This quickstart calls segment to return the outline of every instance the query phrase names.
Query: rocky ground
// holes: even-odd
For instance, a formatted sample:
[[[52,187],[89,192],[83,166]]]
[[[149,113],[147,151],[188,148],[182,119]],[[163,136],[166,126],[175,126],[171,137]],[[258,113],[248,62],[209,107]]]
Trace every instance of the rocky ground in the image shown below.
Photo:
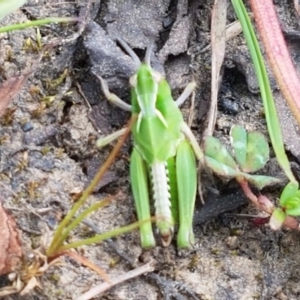
[[[4,200],[4,205],[14,216],[21,234],[25,257],[51,235],[59,222],[72,205],[72,194],[82,191],[112,150],[112,145],[97,151],[95,140],[123,127],[131,116],[108,103],[101,91],[96,74],[107,78],[110,89],[127,102],[129,98],[128,79],[134,71],[134,64],[115,42],[114,38],[123,38],[142,59],[147,46],[154,43],[153,67],[164,73],[173,90],[175,99],[190,80],[196,80],[197,86],[193,121],[191,128],[200,141],[210,100],[210,20],[213,1],[207,0],[194,1],[170,0],[137,1],[131,0],[121,1],[107,0],[93,2],[84,33],[77,34],[80,24],[49,25],[40,28],[43,46],[61,38],[61,44],[46,53],[37,71],[30,76],[22,91],[14,100],[1,120],[0,135],[0,194]],[[158,245],[154,249],[145,251],[140,248],[138,231],[123,235],[110,242],[81,248],[79,252],[105,270],[112,279],[154,258],[155,271],[118,285],[96,299],[216,299],[299,299],[299,233],[285,230],[273,232],[266,226],[259,226],[245,218],[236,217],[237,213],[253,215],[258,213],[247,201],[235,183],[217,180],[219,195],[211,194],[209,189],[204,189],[206,205],[203,209],[198,198],[195,216],[196,247],[189,251],[178,251],[174,242],[167,249]],[[253,67],[243,37],[239,36],[230,40],[227,45],[223,80],[215,135],[226,142],[231,125],[240,124],[249,129],[267,133]],[[127,141],[117,159],[84,207],[111,194],[116,199],[108,205],[87,219],[103,232],[136,221],[129,180],[129,161],[131,142]],[[51,267],[39,280],[42,287],[22,297],[17,294],[5,299],[73,299],[102,281],[97,274],[66,256],[62,264]],[[37,59],[40,52],[35,28],[0,35],[0,77],[1,83],[14,74],[28,70]],[[86,0],[73,2],[29,0],[23,8],[3,20],[3,25],[50,16],[85,16]],[[291,1],[283,0],[276,4],[295,64],[299,66],[299,23]],[[275,82],[271,79],[272,86],[284,125],[286,148],[296,171],[299,163],[299,136],[280,98]],[[74,232],[68,241],[91,236],[94,230],[82,224]],[[272,158],[264,172],[276,176],[283,175]],[[186,119],[191,113],[190,104],[186,103],[181,109]],[[228,4],[228,24],[235,20],[233,9]],[[266,190],[275,201],[279,190]],[[7,284],[6,278],[1,278],[1,287]]]

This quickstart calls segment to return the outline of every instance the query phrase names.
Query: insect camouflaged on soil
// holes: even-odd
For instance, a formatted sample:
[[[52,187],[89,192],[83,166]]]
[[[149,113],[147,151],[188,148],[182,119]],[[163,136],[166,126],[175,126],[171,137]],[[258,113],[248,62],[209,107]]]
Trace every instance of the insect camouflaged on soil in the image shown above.
[[[197,171],[195,157],[203,162],[203,154],[193,134],[188,126],[184,121],[179,106],[188,98],[195,88],[195,82],[190,83],[175,102],[172,97],[170,86],[160,73],[151,68],[150,63],[151,47],[146,50],[145,63],[141,63],[138,57],[124,41],[118,41],[134,61],[137,67],[137,71],[129,80],[131,88],[131,105],[124,102],[118,97],[110,92],[104,79],[99,77],[103,91],[107,99],[111,102],[127,111],[131,111],[136,120],[133,126],[132,131],[134,142],[134,148],[131,156],[130,167],[130,174],[132,190],[139,221],[150,220],[140,226],[141,243],[144,248],[153,247],[155,244],[150,217],[149,192],[148,178],[152,185],[156,224],[162,238],[162,244],[167,247],[171,242],[174,231],[174,225],[178,222],[179,228],[177,242],[179,248],[189,248],[194,242],[194,238],[192,225],[197,186]],[[124,128],[107,137],[98,141],[97,145],[101,147],[123,134]]]

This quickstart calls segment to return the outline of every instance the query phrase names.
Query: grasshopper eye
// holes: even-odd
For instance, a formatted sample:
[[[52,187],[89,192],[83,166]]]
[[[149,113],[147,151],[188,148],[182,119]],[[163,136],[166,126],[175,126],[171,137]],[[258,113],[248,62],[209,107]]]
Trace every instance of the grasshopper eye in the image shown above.
[[[164,78],[162,74],[152,69],[152,76],[154,80],[158,83]]]
[[[132,87],[136,87],[137,83],[137,74],[135,74],[131,76],[129,80],[130,86]]]

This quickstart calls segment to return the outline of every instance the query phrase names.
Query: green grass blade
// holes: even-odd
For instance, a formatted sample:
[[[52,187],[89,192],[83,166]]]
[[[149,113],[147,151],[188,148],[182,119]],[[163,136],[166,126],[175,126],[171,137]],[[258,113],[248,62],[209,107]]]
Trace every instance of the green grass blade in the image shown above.
[[[96,235],[93,237],[86,239],[77,241],[69,244],[63,245],[59,248],[58,252],[61,252],[70,249],[76,248],[85,245],[89,245],[99,243],[110,238],[129,232],[141,226],[146,222],[146,223],[150,222],[151,225],[151,219],[143,221],[138,221],[129,225],[119,228],[113,230],[105,233]]]
[[[16,30],[21,30],[30,27],[46,25],[52,23],[72,22],[78,21],[78,18],[72,17],[74,18],[66,17],[55,17],[51,18],[48,18],[39,20],[24,22],[26,23],[21,23],[9,25],[8,26],[0,27],[0,33],[8,32]]]
[[[4,18],[4,17],[8,15],[20,7],[27,1],[25,0],[0,0],[0,20]]]
[[[71,230],[72,230],[79,224],[80,224],[87,215],[106,205],[111,201],[111,197],[108,198],[103,200],[92,205],[85,210],[76,217],[63,231],[58,242],[58,244],[62,244],[63,242],[68,236]]]
[[[63,242],[61,238],[65,228],[71,223],[73,218],[78,210],[83,204],[87,200],[88,196],[92,193],[94,189],[114,160],[116,156],[119,152],[127,137],[130,131],[132,125],[136,118],[132,117],[129,122],[127,129],[123,136],[121,137],[116,145],[105,162],[100,168],[90,184],[83,192],[79,200],[75,203],[71,209],[60,223],[56,230],[50,245],[46,252],[46,256],[50,257],[55,254],[60,247]]]
[[[264,62],[254,30],[242,0],[232,0],[232,3],[242,27],[246,41],[253,61],[256,74],[259,83],[261,95],[263,102],[268,130],[272,145],[279,164],[282,168],[290,181],[295,182],[296,180],[291,170],[290,165],[285,150],[279,121],[268,78]]]

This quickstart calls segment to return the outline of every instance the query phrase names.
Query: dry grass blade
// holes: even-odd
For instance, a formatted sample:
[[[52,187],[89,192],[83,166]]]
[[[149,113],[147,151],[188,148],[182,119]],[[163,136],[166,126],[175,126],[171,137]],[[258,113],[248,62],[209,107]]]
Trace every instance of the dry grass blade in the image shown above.
[[[76,300],[87,300],[91,299],[100,294],[106,291],[116,285],[123,282],[128,280],[146,273],[152,272],[154,271],[153,262],[148,263],[128,272],[117,277],[111,280],[111,283],[107,283],[107,282],[99,284],[99,285],[92,288],[89,291],[75,299]]]
[[[99,275],[108,283],[112,282],[111,281],[107,273],[102,269],[93,263],[91,261],[80,255],[76,252],[72,251],[65,251],[61,254],[66,255],[72,258],[78,262],[94,271]]]
[[[277,15],[272,0],[266,0],[262,1],[258,0],[250,0],[251,9],[252,9],[263,44],[266,50],[266,53],[275,76],[276,80],[280,87],[282,93],[289,106],[289,107],[297,121],[300,125],[300,81],[295,69],[282,33]]]
[[[300,16],[300,8],[299,1],[298,0],[294,0],[294,6],[296,11],[299,16]]]
[[[225,53],[226,38],[225,33],[226,28],[227,4],[227,0],[215,0],[214,6],[212,11],[211,30],[212,59],[212,75],[211,90],[211,102],[209,111],[208,116],[208,124],[204,136],[208,136],[213,134],[215,124],[217,115],[217,110],[218,94],[220,78],[220,73]]]
[[[30,70],[20,75],[16,75],[10,78],[6,81],[4,82],[0,88],[0,117],[3,115],[8,105],[21,90],[24,84],[30,75],[36,71],[46,51],[50,51],[56,44],[51,44],[44,47],[36,61],[33,64],[33,65]]]
[[[0,88],[0,117],[3,115],[6,109],[9,104],[18,93],[19,93],[28,77],[34,71],[32,70],[24,74],[15,76],[11,78],[4,82]]]
[[[16,224],[13,218],[3,207],[1,203],[1,198],[0,200],[0,259],[0,275],[6,274],[12,272],[19,263],[22,256],[22,250],[20,242]]]
[[[225,31],[226,42],[242,33],[242,29],[241,25],[239,21],[234,21],[226,26],[226,33]]]

